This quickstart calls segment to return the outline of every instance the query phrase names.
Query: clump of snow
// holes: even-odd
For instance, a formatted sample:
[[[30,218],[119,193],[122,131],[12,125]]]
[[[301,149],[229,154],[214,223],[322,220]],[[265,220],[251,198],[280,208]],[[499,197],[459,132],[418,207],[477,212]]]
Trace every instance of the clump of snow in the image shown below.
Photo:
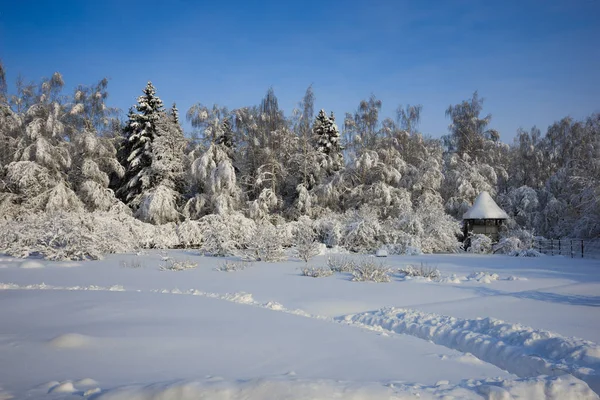
[[[444,276],[437,279],[437,282],[442,283],[454,284],[458,284],[462,282],[462,281],[466,279],[465,277],[460,277],[455,274],[452,274],[448,276]]]
[[[381,248],[377,250],[375,255],[377,256],[375,257],[386,257],[388,256],[388,252],[386,248]]]
[[[478,196],[475,201],[473,205],[467,212],[463,214],[463,219],[507,219],[509,218],[506,212],[499,207],[492,198],[487,191],[482,191]]]
[[[93,379],[89,378],[84,378],[74,382],[74,385],[78,387],[93,386],[97,386],[98,384],[98,382]]]
[[[88,336],[75,333],[68,333],[59,336],[53,339],[48,342],[49,345],[56,348],[78,348],[85,347],[92,343],[92,338]]]
[[[224,297],[224,299],[237,303],[246,304],[254,304],[256,303],[251,293],[239,292],[239,293],[227,294]]]
[[[48,392],[49,393],[73,393],[77,391],[73,385],[74,384],[70,381],[65,381],[51,388]]]
[[[466,279],[470,281],[474,281],[482,283],[490,283],[493,281],[499,280],[500,279],[499,274],[482,271],[478,272],[475,272],[467,276]]]
[[[21,263],[20,263],[19,267],[23,269],[34,269],[45,268],[45,266],[43,263],[36,261],[28,260]]]

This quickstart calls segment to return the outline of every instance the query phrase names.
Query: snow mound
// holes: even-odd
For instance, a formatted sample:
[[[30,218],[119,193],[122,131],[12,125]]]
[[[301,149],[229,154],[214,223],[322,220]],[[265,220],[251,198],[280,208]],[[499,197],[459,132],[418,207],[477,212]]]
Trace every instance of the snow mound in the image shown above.
[[[467,279],[464,277],[460,277],[455,274],[451,274],[453,275],[440,277],[437,281],[437,282],[441,283],[456,284],[460,284],[463,280]]]
[[[568,338],[552,332],[540,330],[491,318],[463,319],[406,309],[385,308],[380,310],[336,318],[338,321],[415,336],[425,340],[472,355],[520,377],[530,377],[542,375],[555,376],[570,374],[588,383],[592,389],[600,392],[600,346],[593,342],[575,338]]]
[[[48,344],[53,347],[58,348],[79,348],[88,346],[92,342],[92,338],[88,336],[75,333],[68,333],[59,336],[49,341]]]
[[[74,384],[70,381],[65,381],[51,388],[48,392],[49,393],[73,393],[77,391],[73,385]]]
[[[74,382],[74,385],[78,387],[97,386],[98,384],[98,382],[93,379],[89,378],[84,378]]]
[[[34,269],[45,268],[45,266],[43,263],[36,261],[29,260],[21,263],[20,263],[19,267],[23,269]]]
[[[482,191],[478,196],[475,201],[473,205],[467,212],[463,214],[463,219],[507,219],[509,218],[506,212],[499,207],[492,198],[487,191]]]
[[[439,381],[436,385],[430,386],[400,382],[393,382],[388,384],[343,382],[325,380],[305,381],[296,379],[294,375],[289,374],[279,379],[259,379],[239,381],[228,381],[218,378],[209,378],[202,381],[186,381],[151,384],[146,386],[129,386],[101,392],[95,399],[100,400],[152,400],[156,399],[167,400],[195,400],[200,399],[223,400],[299,400],[326,399],[364,400],[421,399],[450,399],[457,398],[471,400],[484,398],[492,400],[532,399],[541,400],[576,400],[598,399],[597,395],[583,382],[569,375],[558,377],[540,377],[514,380],[490,379],[479,381],[470,380],[452,384],[446,380]]]
[[[500,279],[499,275],[495,273],[483,272],[475,272],[467,276],[467,280],[472,281],[474,281],[482,283],[490,283],[493,281],[499,280]]]

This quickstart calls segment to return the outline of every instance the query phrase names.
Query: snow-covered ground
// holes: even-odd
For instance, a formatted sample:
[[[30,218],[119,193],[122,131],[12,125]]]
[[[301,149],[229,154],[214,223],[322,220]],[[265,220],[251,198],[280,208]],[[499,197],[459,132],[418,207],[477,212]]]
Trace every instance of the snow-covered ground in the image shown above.
[[[600,392],[600,301],[600,262],[560,257],[521,258],[501,256],[455,255],[394,256],[380,260],[395,269],[411,264],[439,268],[441,280],[405,279],[396,273],[389,283],[352,282],[349,274],[338,273],[321,279],[300,276],[305,263],[295,260],[277,263],[256,262],[242,270],[227,272],[215,270],[229,259],[199,256],[195,251],[169,251],[167,257],[199,264],[197,268],[180,271],[163,270],[165,253],[152,250],[143,255],[112,255],[98,262],[51,262],[40,260],[20,260],[0,255],[0,398],[63,399],[330,399],[451,398],[482,399],[597,399]],[[326,266],[326,256],[315,257],[308,265]]]

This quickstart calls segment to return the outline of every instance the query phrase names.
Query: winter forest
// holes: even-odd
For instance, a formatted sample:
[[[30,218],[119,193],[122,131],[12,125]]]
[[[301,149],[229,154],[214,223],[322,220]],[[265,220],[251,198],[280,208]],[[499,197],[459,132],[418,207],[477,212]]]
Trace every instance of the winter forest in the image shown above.
[[[380,116],[381,102],[374,95],[360,102],[356,109],[342,116],[314,108],[315,94],[310,86],[291,115],[284,115],[271,88],[257,104],[233,110],[199,103],[182,112],[160,100],[160,89],[149,83],[131,96],[132,107],[124,114],[110,106],[108,80],[67,93],[60,73],[34,84],[18,79],[15,93],[8,93],[5,72],[0,64],[0,251],[19,257],[37,253],[49,259],[84,259],[142,248],[196,247],[208,254],[223,255],[245,252],[258,260],[277,260],[284,248],[321,243],[367,253],[385,246],[391,254],[457,252],[461,244],[461,217],[481,191],[487,191],[511,218],[503,229],[500,244],[510,242],[510,250],[529,247],[533,237],[558,238],[598,238],[600,234],[600,115],[594,114],[581,121],[557,114],[555,123],[544,131],[537,127],[519,130],[513,143],[503,143],[501,133],[491,128],[492,115],[484,113],[484,99],[477,93],[446,108],[449,130],[440,140],[419,131],[421,105],[398,106],[396,115]],[[185,118],[194,129],[185,133],[181,124]],[[489,251],[509,251],[497,246]]]

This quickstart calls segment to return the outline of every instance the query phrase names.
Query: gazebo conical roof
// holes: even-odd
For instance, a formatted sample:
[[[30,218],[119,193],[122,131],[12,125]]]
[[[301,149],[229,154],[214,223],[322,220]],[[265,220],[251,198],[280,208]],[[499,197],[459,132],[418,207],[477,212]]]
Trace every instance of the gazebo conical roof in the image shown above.
[[[484,191],[478,195],[473,205],[463,216],[463,220],[470,219],[508,219],[509,217],[506,212],[499,207],[489,194],[488,192]]]

